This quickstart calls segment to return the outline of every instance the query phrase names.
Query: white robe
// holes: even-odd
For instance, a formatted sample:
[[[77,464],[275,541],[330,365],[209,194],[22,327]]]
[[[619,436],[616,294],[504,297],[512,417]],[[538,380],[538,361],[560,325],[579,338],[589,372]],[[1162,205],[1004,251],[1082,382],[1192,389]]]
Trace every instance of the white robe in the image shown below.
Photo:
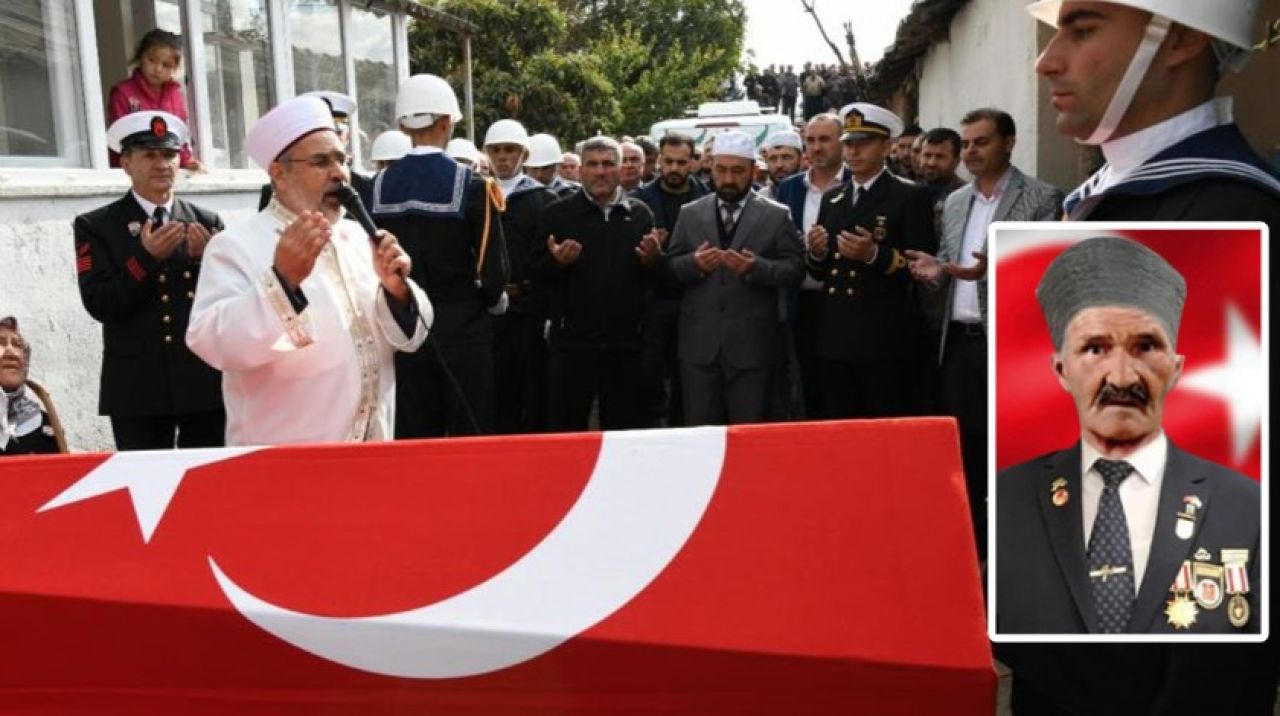
[[[272,268],[278,235],[296,216],[274,200],[261,213],[214,236],[205,251],[186,338],[191,351],[223,373],[223,396],[227,414],[226,443],[232,445],[388,440],[393,437],[395,396],[394,351],[415,351],[426,339],[427,329],[419,322],[412,337],[407,338],[392,316],[373,266],[373,246],[359,225],[349,220],[340,220],[310,275],[300,283],[308,304],[301,314],[294,311]],[[429,327],[434,311],[423,290],[409,281],[421,316]]]

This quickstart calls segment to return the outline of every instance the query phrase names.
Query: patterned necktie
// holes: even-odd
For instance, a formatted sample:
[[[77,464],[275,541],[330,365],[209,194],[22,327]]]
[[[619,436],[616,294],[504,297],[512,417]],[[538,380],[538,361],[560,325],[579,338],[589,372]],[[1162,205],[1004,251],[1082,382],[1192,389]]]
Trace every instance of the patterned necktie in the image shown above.
[[[1135,469],[1128,462],[1099,459],[1092,466],[1102,476],[1104,486],[1088,545],[1088,568],[1099,625],[1102,633],[1124,633],[1130,621],[1135,597],[1132,551],[1126,519],[1118,491],[1120,485]]]
[[[722,218],[723,222],[723,232],[721,238],[721,248],[727,249],[731,243],[731,238],[733,234],[736,223],[739,205],[735,203],[725,203],[723,206]]]

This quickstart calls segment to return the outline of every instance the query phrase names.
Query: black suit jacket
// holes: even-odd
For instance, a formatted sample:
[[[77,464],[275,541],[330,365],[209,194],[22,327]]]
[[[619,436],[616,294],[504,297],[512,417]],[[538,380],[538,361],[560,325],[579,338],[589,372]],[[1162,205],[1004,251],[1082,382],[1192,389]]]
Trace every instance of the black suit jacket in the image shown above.
[[[75,218],[74,229],[78,282],[83,306],[103,326],[103,352],[99,408],[100,414],[121,417],[181,415],[222,409],[221,374],[196,357],[186,346],[185,335],[199,275],[200,263],[176,252],[165,261],[157,261],[141,246],[140,227],[150,218],[130,193],[108,205]],[[224,227],[217,214],[175,198],[171,220],[200,224],[214,232]]]
[[[926,349],[924,317],[914,293],[917,289],[906,266],[905,250],[914,249],[936,255],[938,242],[930,191],[885,171],[854,205],[852,184],[841,184],[824,193],[817,221],[828,231],[828,254],[820,261],[808,256],[808,272],[822,283],[823,302],[816,351],[820,357],[839,360],[896,360],[920,355]],[[836,238],[840,231],[850,231],[858,225],[878,236],[879,253],[871,265],[839,256]]]
[[[1260,524],[1259,484],[1229,469],[1193,456],[1171,444],[1160,490],[1158,514],[1147,566],[1139,590],[1129,631],[1136,633],[1226,634],[1258,631],[1262,596],[1259,570]],[[1087,569],[1081,493],[1081,451],[1078,443],[1073,448],[1038,458],[998,473],[996,485],[996,623],[1000,633],[1096,633],[1098,629]],[[1201,608],[1190,629],[1174,629],[1163,614],[1170,590],[1183,560],[1221,564],[1222,549],[1249,549],[1250,619],[1242,629],[1231,626],[1227,617],[1228,596],[1214,609]],[[1202,502],[1188,540],[1175,535],[1177,516],[1189,494]],[[1052,503],[1053,483],[1065,478],[1068,500],[1060,507]],[[1201,549],[1208,553],[1210,559],[1196,559]]]

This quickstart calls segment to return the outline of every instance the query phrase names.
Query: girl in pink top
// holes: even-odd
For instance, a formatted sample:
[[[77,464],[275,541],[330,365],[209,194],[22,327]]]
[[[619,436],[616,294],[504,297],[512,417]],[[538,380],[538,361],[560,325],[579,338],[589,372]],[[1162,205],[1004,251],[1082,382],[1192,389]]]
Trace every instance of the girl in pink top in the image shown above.
[[[149,31],[143,36],[130,63],[135,68],[129,78],[115,85],[109,94],[108,126],[126,114],[148,110],[168,112],[187,122],[187,113],[181,89],[175,78],[182,64],[182,42],[176,34],[157,28]],[[180,167],[199,172],[203,165],[193,156],[189,144],[184,144],[180,151]],[[119,166],[119,155],[111,151],[110,166]]]

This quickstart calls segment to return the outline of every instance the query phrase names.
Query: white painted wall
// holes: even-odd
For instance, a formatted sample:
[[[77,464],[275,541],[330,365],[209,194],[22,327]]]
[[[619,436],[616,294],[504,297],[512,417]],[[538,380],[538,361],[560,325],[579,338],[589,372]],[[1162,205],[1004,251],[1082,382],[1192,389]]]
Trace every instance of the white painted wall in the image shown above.
[[[97,414],[102,346],[100,325],[89,316],[81,304],[76,279],[72,222],[76,216],[116,200],[128,190],[127,177],[120,171],[65,170],[47,171],[5,169],[0,172],[0,315],[16,315],[23,333],[33,347],[30,376],[47,387],[57,407],[73,451],[105,451],[113,449],[109,421]],[[259,189],[266,180],[264,171],[222,171],[181,179],[177,195],[220,214],[228,226],[256,213]]]
[[[919,96],[919,125],[925,129],[942,126],[960,130],[960,119],[970,110],[986,106],[1002,109],[1012,115],[1018,128],[1019,140],[1014,152],[1013,163],[1031,176],[1037,173],[1037,153],[1036,149],[1038,80],[1033,68],[1038,53],[1036,23],[1024,10],[1025,3],[1006,0],[972,0],[952,20],[949,40],[939,42],[929,49],[922,61]]]

